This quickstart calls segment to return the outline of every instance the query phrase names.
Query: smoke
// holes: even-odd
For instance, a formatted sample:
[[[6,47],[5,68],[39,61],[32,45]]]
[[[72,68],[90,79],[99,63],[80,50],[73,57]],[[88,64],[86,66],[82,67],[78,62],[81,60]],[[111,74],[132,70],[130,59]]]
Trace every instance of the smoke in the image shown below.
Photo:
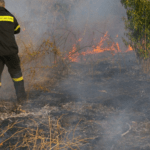
[[[121,5],[119,1],[115,0],[51,0],[53,1],[45,0],[34,0],[30,1],[26,0],[22,1],[16,0],[6,0],[6,8],[13,14],[14,14],[18,21],[21,26],[22,31],[19,35],[15,35],[18,42],[20,53],[22,53],[22,49],[20,40],[25,41],[23,42],[28,43],[32,42],[35,49],[43,40],[45,38],[49,37],[49,35],[56,38],[56,43],[60,49],[64,46],[64,44],[60,44],[65,42],[65,50],[71,50],[72,46],[79,38],[83,39],[81,43],[80,47],[89,46],[92,40],[95,39],[99,42],[101,35],[107,31],[113,37],[119,35],[118,39],[121,44],[121,35],[123,35],[124,29],[123,22],[121,18],[125,15],[125,11]],[[3,78],[3,85],[10,85],[11,81],[9,77],[7,70],[5,69]],[[67,40],[62,41],[58,43],[58,40],[62,35],[64,39],[68,36]],[[14,93],[14,90],[8,90],[7,94],[4,97],[10,93]],[[7,78],[9,78],[9,83]],[[4,86],[7,88],[9,86]]]
[[[63,33],[61,28],[69,30],[75,34],[77,38],[86,38],[87,42],[87,37],[91,36],[92,33],[95,32],[95,35],[98,31],[103,32],[108,31],[111,36],[113,37],[119,34],[119,43],[124,31],[124,25],[122,19],[123,16],[125,16],[125,11],[118,0],[80,0],[54,0],[50,1],[46,0],[40,1],[42,0],[24,1],[14,0],[6,1],[6,8],[15,15],[19,22],[26,30],[19,35],[19,37],[27,37],[23,39],[27,42],[30,40],[34,41],[35,45],[39,43],[43,38],[45,36],[49,33],[51,33],[57,37],[63,35],[65,31]]]
[[[84,40],[80,43],[80,47],[89,46],[92,40],[95,39],[98,43],[102,35],[101,32],[104,33],[108,30],[108,34],[112,36],[113,39],[116,35],[120,35],[118,39],[120,45],[121,43],[121,35],[123,35],[124,29],[122,18],[125,14],[125,11],[121,5],[119,1],[115,0],[51,0],[53,1],[45,0],[34,0],[30,1],[26,0],[22,1],[16,0],[6,0],[6,8],[13,14],[14,14],[18,21],[21,26],[22,31],[19,35],[15,35],[18,42],[19,48],[20,53],[23,53],[20,40],[24,41],[26,43],[32,42],[35,50],[39,44],[40,45],[43,40],[44,39],[50,36],[56,38],[56,43],[61,50],[62,46],[66,50],[71,50],[72,46],[80,37]],[[4,92],[8,88],[6,94],[2,93],[4,97],[8,97],[8,95],[14,95],[14,90],[9,90],[12,85],[11,80],[6,69],[6,67],[4,73],[2,80],[4,86],[5,84]],[[65,40],[67,36],[67,40],[58,41],[62,35]]]
[[[148,89],[147,93],[143,93],[145,85],[149,86],[146,80],[141,84],[143,73],[139,79],[140,68],[136,61],[134,53],[127,54],[114,56],[109,59],[107,54],[98,56],[98,59],[90,58],[90,61],[70,65],[71,74],[59,84],[59,89],[68,95],[72,95],[69,101],[72,101],[70,109],[77,113],[79,118],[81,114],[90,117],[85,119],[87,119],[99,121],[98,129],[102,129],[103,130],[94,134],[102,135],[100,139],[97,143],[97,150],[101,146],[101,150],[115,149],[115,146],[122,134],[126,132],[129,128],[128,124],[130,124],[137,119],[131,108],[136,106],[138,98],[140,106],[141,92],[144,96],[146,95],[145,101],[148,100]],[[35,45],[35,49],[44,38],[50,37],[55,37],[57,46],[58,46],[62,52],[62,49],[70,51],[73,45],[81,38],[80,47],[90,46],[93,41],[99,42],[102,35],[107,31],[109,35],[119,43],[121,50],[125,49],[121,38],[125,32],[124,27],[124,23],[121,18],[125,15],[125,10],[122,6],[119,0],[40,0],[34,0],[30,1],[26,0],[22,1],[16,0],[6,0],[6,8],[15,15],[22,28],[26,30],[16,37],[23,40],[27,43],[32,41]],[[3,94],[1,97],[5,98],[13,94],[14,92],[10,86],[11,81],[6,70],[5,71],[5,76],[3,77],[5,88],[2,89]],[[98,107],[98,109],[90,111],[84,109],[88,104],[89,107]],[[141,111],[145,113],[148,109],[144,110],[145,105]],[[115,39],[117,34],[119,38]],[[21,48],[19,52],[23,52]],[[59,41],[60,37],[63,40]],[[6,90],[10,92],[3,92]],[[65,106],[65,102],[62,102]],[[89,137],[88,133],[86,137]]]

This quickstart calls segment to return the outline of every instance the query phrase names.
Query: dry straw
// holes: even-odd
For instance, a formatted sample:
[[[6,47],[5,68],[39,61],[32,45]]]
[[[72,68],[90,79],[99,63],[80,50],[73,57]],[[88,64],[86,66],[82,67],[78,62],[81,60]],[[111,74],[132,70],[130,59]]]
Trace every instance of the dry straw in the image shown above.
[[[7,126],[5,129],[0,132],[0,136],[1,138],[4,137],[5,133],[13,129],[17,129],[18,130],[14,133],[8,138],[4,140],[0,143],[0,147],[2,148],[6,148],[5,145],[7,145],[9,142],[9,146],[6,147],[10,149],[11,150],[18,150],[23,148],[27,148],[29,150],[64,150],[70,148],[70,149],[75,150],[80,149],[80,147],[81,147],[91,139],[94,139],[92,138],[83,138],[82,132],[79,136],[75,136],[75,132],[79,132],[77,130],[78,124],[79,126],[80,120],[79,122],[74,129],[71,129],[68,131],[60,125],[60,120],[62,116],[55,122],[55,124],[53,120],[52,122],[50,116],[48,119],[48,124],[42,124],[43,126],[43,128],[41,129],[38,122],[32,119],[30,119],[31,123],[32,121],[36,127],[20,127],[19,124],[24,122],[22,121],[16,121],[16,122],[12,124]],[[13,141],[13,144],[11,144],[11,141]]]

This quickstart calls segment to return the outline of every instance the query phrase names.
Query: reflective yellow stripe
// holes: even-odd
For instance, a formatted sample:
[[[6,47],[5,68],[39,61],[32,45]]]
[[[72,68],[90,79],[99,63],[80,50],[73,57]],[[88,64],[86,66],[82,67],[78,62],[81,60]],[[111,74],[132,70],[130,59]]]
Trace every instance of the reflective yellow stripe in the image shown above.
[[[23,77],[19,77],[21,78],[14,78],[12,79],[16,82],[18,82],[23,80]]]
[[[0,21],[5,21],[14,22],[14,17],[10,16],[0,16]]]
[[[2,85],[0,81],[0,87]]]
[[[20,27],[20,25],[18,25],[14,31],[17,31]]]

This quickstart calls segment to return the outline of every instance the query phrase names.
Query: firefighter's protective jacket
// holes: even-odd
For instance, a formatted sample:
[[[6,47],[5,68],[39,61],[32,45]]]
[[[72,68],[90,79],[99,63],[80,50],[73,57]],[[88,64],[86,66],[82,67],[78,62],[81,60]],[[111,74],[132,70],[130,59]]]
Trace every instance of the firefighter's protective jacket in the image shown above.
[[[6,9],[4,7],[0,7],[0,56],[4,56],[16,54],[18,53],[18,48],[15,38],[14,34],[18,34],[20,31],[20,26],[17,21],[15,17]]]

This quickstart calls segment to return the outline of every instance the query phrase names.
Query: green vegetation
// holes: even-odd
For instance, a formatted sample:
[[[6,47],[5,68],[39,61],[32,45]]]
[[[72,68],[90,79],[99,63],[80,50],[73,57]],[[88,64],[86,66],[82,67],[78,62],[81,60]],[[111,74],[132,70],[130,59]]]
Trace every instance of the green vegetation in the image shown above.
[[[146,0],[121,0],[122,5],[124,6],[127,12],[127,18],[123,18],[125,23],[125,27],[127,31],[125,34],[128,39],[127,41],[124,37],[123,40],[126,45],[131,45],[131,46],[136,52],[139,57],[142,58],[146,59],[150,57],[150,19],[150,1]]]

